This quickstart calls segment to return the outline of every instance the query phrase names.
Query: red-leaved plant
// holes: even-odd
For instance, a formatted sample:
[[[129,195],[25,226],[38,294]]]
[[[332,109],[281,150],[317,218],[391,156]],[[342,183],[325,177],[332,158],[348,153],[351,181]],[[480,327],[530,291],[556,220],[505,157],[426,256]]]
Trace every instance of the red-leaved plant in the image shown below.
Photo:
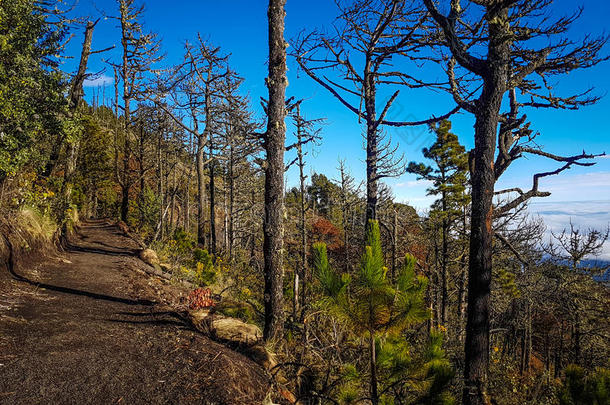
[[[212,297],[212,291],[208,288],[197,288],[190,293],[188,298],[189,306],[190,310],[196,310],[205,308],[214,307],[216,303]]]

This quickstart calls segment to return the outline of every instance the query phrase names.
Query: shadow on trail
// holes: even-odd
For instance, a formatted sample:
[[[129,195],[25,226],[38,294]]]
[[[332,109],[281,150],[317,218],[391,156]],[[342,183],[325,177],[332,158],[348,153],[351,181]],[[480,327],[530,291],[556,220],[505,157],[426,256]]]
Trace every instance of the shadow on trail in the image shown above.
[[[155,305],[155,302],[148,300],[136,300],[111,296],[109,295],[75,289],[73,288],[58,286],[40,282],[36,282],[16,273],[10,266],[9,271],[11,275],[15,280],[27,283],[38,288],[43,288],[52,291],[91,298],[97,300],[101,300],[120,303],[130,305],[150,306]]]
[[[174,311],[160,311],[158,312],[119,312],[117,315],[134,317],[139,319],[130,320],[126,319],[106,319],[110,322],[130,324],[146,324],[158,326],[175,326],[181,329],[197,332],[197,331],[187,319],[184,315]],[[153,318],[151,319],[140,319],[142,318]]]
[[[103,248],[87,247],[74,244],[66,240],[65,245],[65,249],[70,252],[78,252],[99,254],[103,255],[118,256],[135,256],[138,251],[134,249],[126,250],[104,249]],[[96,242],[96,244],[101,244],[108,247],[112,248],[113,246],[102,243]]]
[[[150,306],[155,305],[155,302],[147,300],[134,300],[126,298],[121,298],[103,294],[75,289],[73,288],[58,286],[31,280],[15,272],[15,262],[13,254],[13,246],[8,238],[4,238],[9,248],[9,256],[7,261],[6,259],[6,266],[12,278],[18,281],[20,281],[39,288],[43,288],[52,291],[68,294],[87,297],[93,299],[120,303],[128,305],[133,305]]]

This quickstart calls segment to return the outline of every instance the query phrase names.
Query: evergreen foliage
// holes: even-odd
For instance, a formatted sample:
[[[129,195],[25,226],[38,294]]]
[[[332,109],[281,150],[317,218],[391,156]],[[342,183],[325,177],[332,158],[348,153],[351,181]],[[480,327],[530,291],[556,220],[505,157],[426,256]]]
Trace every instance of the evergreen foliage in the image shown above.
[[[405,384],[417,381],[418,391],[427,393],[421,396],[431,403],[450,403],[450,397],[443,389],[451,377],[450,367],[441,349],[442,335],[438,332],[433,332],[424,357],[415,359],[405,333],[406,329],[426,321],[430,315],[424,300],[427,286],[427,278],[415,274],[416,259],[410,255],[406,255],[395,284],[389,279],[381,248],[379,223],[371,219],[367,228],[367,242],[358,270],[352,277],[335,271],[329,265],[325,245],[321,243],[314,244],[314,268],[323,293],[321,304],[328,312],[345,322],[356,337],[369,342],[369,369],[351,372],[341,396],[347,404],[356,397],[352,380],[368,374],[372,403],[393,403],[391,398],[397,394],[402,395],[411,391],[412,385],[405,389]],[[446,402],[438,402],[441,398]]]
[[[421,150],[424,157],[433,161],[435,165],[431,166],[422,163],[410,162],[407,171],[414,174],[420,179],[429,181],[433,184],[427,191],[429,195],[440,197],[434,203],[432,208],[442,218],[450,219],[460,214],[463,206],[467,204],[469,198],[466,192],[468,181],[468,156],[463,145],[460,144],[457,135],[451,132],[452,123],[448,120],[444,120],[436,124],[431,125],[430,129],[436,134],[436,141],[428,148]]]
[[[598,368],[594,372],[588,373],[581,367],[574,365],[569,365],[565,371],[565,380],[560,392],[559,397],[561,405],[603,405],[610,403],[610,370],[602,368]]]
[[[62,23],[51,24],[49,11],[44,8],[44,3],[31,0],[12,0],[0,2],[0,184],[7,176],[16,174],[24,165],[31,163],[38,169],[43,159],[39,159],[44,152],[34,146],[49,136],[56,137],[61,134],[63,127],[61,116],[67,106],[64,94],[66,84],[64,76],[58,69],[58,57],[61,50],[61,42],[67,30]]]

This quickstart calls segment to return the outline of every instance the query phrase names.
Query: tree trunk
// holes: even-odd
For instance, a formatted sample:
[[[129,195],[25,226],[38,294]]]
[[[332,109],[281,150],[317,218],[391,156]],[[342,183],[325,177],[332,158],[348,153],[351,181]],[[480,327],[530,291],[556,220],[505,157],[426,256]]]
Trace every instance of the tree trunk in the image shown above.
[[[377,173],[378,157],[378,142],[377,129],[378,125],[375,121],[376,113],[375,98],[376,100],[376,91],[373,76],[369,73],[364,76],[364,89],[365,107],[367,112],[366,165],[367,176],[366,181],[367,190],[366,195],[366,206],[365,233],[370,220],[377,220],[377,215],[378,185]],[[371,64],[367,57],[367,66]]]
[[[442,222],[441,249],[441,290],[440,313],[440,323],[446,327],[448,307],[448,263],[449,259],[448,256],[449,222],[447,218],[443,218]],[[442,210],[445,216],[447,214],[447,197],[445,191],[442,194]]]
[[[466,292],[467,276],[467,272],[465,262],[461,266],[461,274],[459,282],[458,299],[458,339],[461,344],[465,343],[464,342],[465,334],[465,325],[467,305],[466,302],[467,290]]]
[[[215,207],[215,163],[213,155],[213,145],[210,139],[210,152],[209,175],[210,179],[209,184],[209,195],[210,217],[210,254],[215,255],[216,254],[217,242],[216,228]]]
[[[477,104],[475,127],[474,168],[472,175],[472,204],[469,265],[468,300],[468,310],[465,347],[465,365],[464,374],[465,382],[463,400],[465,405],[481,405],[489,403],[486,391],[489,363],[490,294],[492,277],[493,199],[495,182],[494,161],[500,108],[508,81],[510,61],[510,35],[508,23],[489,23],[489,35],[488,60],[492,62],[484,75],[482,92]],[[506,21],[508,14],[507,7],[498,7],[498,10],[489,10],[489,20]]]
[[[200,247],[205,247],[205,214],[204,210],[205,204],[205,196],[204,151],[205,141],[204,136],[200,134],[197,138],[198,142],[196,157],[198,194],[197,206],[198,210],[197,225],[197,242]]]
[[[559,344],[555,354],[555,364],[554,377],[559,378],[561,374],[563,367],[563,362],[564,340],[564,326],[563,320],[560,327],[559,336]]]
[[[467,304],[466,300],[467,298],[467,277],[468,277],[466,252],[464,251],[460,259],[460,268],[461,274],[459,283],[458,304],[458,338],[460,343],[464,345]],[[466,207],[464,207],[462,213],[462,230],[464,235],[466,235],[467,229],[467,218]]]
[[[139,135],[138,149],[139,171],[139,199],[140,221],[141,225],[145,220],[144,215],[144,204],[145,176],[145,168],[144,164],[145,156],[145,137],[144,126],[142,122],[140,122]]]
[[[465,366],[464,375],[465,379],[464,396],[463,400],[465,405],[481,405],[486,404],[486,389],[489,359],[489,328],[490,296],[492,265],[492,230],[494,179],[492,163],[494,155],[496,137],[497,115],[497,109],[477,120],[475,128],[475,170],[472,180],[472,210],[469,263],[467,324],[466,328],[465,351]],[[501,96],[496,100],[498,108],[501,100]]]
[[[305,186],[305,181],[306,177],[304,172],[305,164],[303,150],[303,137],[300,110],[300,103],[296,105],[297,123],[297,152],[299,172],[300,200],[300,241],[301,247],[300,251],[301,261],[300,281],[299,278],[299,272],[295,272],[294,288],[295,290],[295,302],[294,307],[295,317],[299,310],[299,299],[301,308],[301,315],[300,320],[304,319],[307,295],[306,291],[308,280],[307,247],[306,213]],[[299,293],[299,281],[302,285]]]
[[[234,191],[235,187],[234,166],[234,148],[232,142],[229,150],[230,155],[229,160],[229,168],[228,172],[229,188],[229,220],[228,231],[229,245],[228,249],[229,253],[229,260],[231,264],[233,260],[234,234]]]
[[[525,367],[525,371],[529,372],[530,370],[532,351],[532,312],[531,303],[529,299],[526,302],[526,351],[525,360],[526,362]]]
[[[269,43],[269,76],[266,81],[269,92],[268,109],[268,122],[265,140],[266,157],[265,180],[265,214],[263,227],[264,239],[263,247],[265,288],[264,297],[265,314],[264,339],[267,341],[281,338],[284,320],[283,303],[283,241],[284,187],[285,118],[286,113],[285,104],[285,92],[287,84],[286,71],[286,44],[284,38],[285,0],[269,0],[268,15]]]
[[[581,340],[580,321],[578,313],[576,313],[576,320],[574,326],[573,332],[574,348],[574,354],[573,363],[577,365],[581,365]]]
[[[82,99],[83,95],[83,84],[86,77],[86,72],[88,64],[88,60],[91,53],[91,46],[94,27],[95,23],[88,21],[85,31],[85,38],[83,43],[78,71],[73,81],[70,92],[70,110],[72,114],[77,110],[78,106]],[[68,154],[64,176],[64,181],[62,186],[63,192],[63,200],[68,208],[70,203],[72,188],[72,179],[76,169],[76,165],[79,149],[79,140],[72,140],[69,144]]]
[[[372,405],[376,405],[379,403],[378,386],[377,376],[376,361],[376,352],[374,332],[370,331],[369,345],[370,357],[370,389],[371,401]]]
[[[158,197],[160,200],[159,206],[158,221],[157,233],[159,238],[162,239],[164,235],[163,234],[164,202],[163,177],[162,142],[163,138],[162,134],[159,134],[157,145],[157,174],[158,182],[157,187]]]
[[[122,34],[121,41],[123,49],[122,62],[122,67],[123,92],[122,96],[124,104],[124,124],[123,165],[123,180],[121,186],[121,220],[127,223],[129,207],[129,194],[131,182],[129,170],[130,150],[129,132],[131,125],[130,118],[130,111],[131,97],[129,85],[129,48],[128,50],[129,32],[128,9],[124,0],[120,0],[120,9],[121,15],[120,19]]]

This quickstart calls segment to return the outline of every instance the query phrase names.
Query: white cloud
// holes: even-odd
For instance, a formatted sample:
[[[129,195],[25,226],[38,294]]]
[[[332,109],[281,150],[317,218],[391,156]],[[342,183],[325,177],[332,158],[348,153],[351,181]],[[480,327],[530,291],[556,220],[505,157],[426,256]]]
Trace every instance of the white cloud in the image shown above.
[[[95,87],[107,85],[111,84],[114,82],[114,78],[103,74],[99,75],[97,75],[85,80],[83,84],[84,87]]]
[[[412,180],[410,181],[403,182],[397,183],[393,186],[397,188],[410,187],[428,187],[432,185],[432,181],[426,180]]]
[[[573,174],[567,172],[557,176],[549,176],[540,179],[539,187],[541,191],[546,191],[551,192],[551,196],[543,199],[534,199],[534,201],[549,202],[606,200],[610,199],[610,171],[603,170],[594,172]],[[509,188],[517,186],[527,190],[531,187],[531,177],[524,179],[502,181],[497,185],[496,189]]]
[[[546,187],[559,191],[561,190],[568,189],[574,190],[575,188],[588,187],[610,187],[610,172],[592,172],[569,176],[559,176],[543,180]]]

